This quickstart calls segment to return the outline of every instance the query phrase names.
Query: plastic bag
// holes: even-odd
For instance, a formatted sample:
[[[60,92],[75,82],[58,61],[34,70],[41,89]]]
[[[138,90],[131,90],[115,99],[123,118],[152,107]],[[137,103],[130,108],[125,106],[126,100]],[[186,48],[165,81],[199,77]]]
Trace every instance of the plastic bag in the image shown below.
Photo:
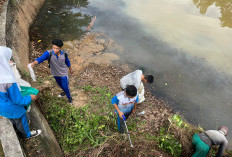
[[[40,92],[38,90],[32,87],[30,87],[20,86],[21,90],[22,97],[23,96],[32,95],[36,95]],[[31,101],[28,105],[27,103],[27,108],[29,108],[29,107],[33,101]]]
[[[36,77],[33,69],[31,66],[31,64],[28,64],[29,71],[32,79],[34,81],[36,81]]]

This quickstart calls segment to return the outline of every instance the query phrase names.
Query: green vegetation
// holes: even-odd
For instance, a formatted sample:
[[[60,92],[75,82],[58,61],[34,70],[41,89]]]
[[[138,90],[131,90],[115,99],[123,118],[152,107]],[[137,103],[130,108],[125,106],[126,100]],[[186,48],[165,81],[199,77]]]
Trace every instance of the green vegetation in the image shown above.
[[[60,145],[65,154],[70,154],[82,150],[87,150],[91,148],[94,148],[106,142],[113,137],[116,138],[118,137],[114,135],[118,133],[117,132],[116,115],[113,114],[114,110],[112,106],[110,101],[113,96],[106,87],[94,87],[89,85],[81,88],[89,97],[89,103],[81,108],[76,108],[70,105],[64,100],[51,95],[49,92],[43,94],[40,99],[42,104],[41,108],[45,114],[50,125],[53,130]],[[137,131],[139,127],[143,127],[146,123],[143,121],[139,122],[138,118],[128,118],[128,126],[130,131],[135,133],[135,135],[131,134],[132,141],[136,138],[142,139],[145,143],[149,143],[151,140],[155,142],[156,141],[159,148],[175,156],[179,156],[182,150],[181,144],[171,135],[164,130],[166,129],[161,130],[157,137],[151,136],[148,138],[144,138],[144,135],[140,135],[139,131]],[[122,143],[126,141],[116,140],[116,141]],[[148,133],[145,133],[146,135],[148,137]],[[155,145],[152,147],[155,148]]]
[[[178,140],[173,136],[175,135],[172,135],[166,132],[165,128],[161,128],[160,130],[160,134],[159,135],[156,139],[159,145],[159,149],[160,148],[163,150],[172,154],[172,156],[177,157],[179,157],[181,154],[182,150],[182,146]]]
[[[82,108],[76,108],[68,104],[62,99],[57,98],[53,96],[48,93],[43,94],[41,98],[41,102],[43,102],[43,106],[46,116],[51,127],[54,131],[59,143],[64,151],[67,153],[70,153],[79,149],[88,149],[88,147],[95,147],[103,143],[108,137],[112,136],[112,134],[116,129],[116,125],[115,118],[112,111],[112,106],[108,104],[110,104],[111,95],[106,88],[99,88],[101,87],[94,88],[91,86],[82,87],[85,92],[91,95],[91,99],[89,104]]]
[[[88,96],[88,104],[81,108],[76,108],[68,104],[66,100],[58,98],[48,93],[50,92],[44,93],[41,97],[40,102],[42,103],[41,108],[46,116],[48,121],[56,136],[57,140],[65,154],[71,155],[76,152],[86,151],[86,153],[99,146],[102,147],[106,142],[110,146],[111,144],[119,146],[125,146],[130,143],[117,132],[116,115],[114,115],[114,110],[110,101],[113,96],[106,87],[96,87],[88,85],[81,88]],[[169,118],[169,125],[162,127],[157,133],[152,133],[148,131],[142,132],[138,131],[146,126],[146,121],[139,121],[139,117],[132,117],[128,119],[128,126],[131,133],[132,143],[136,144],[139,141],[143,143],[144,149],[138,151],[145,155],[153,152],[146,152],[151,149],[159,148],[175,157],[181,156],[185,152],[191,152],[191,147],[190,149],[192,135],[201,130],[198,128],[193,128],[181,118],[181,116],[175,114]],[[180,141],[177,134],[179,131],[185,134],[185,140]],[[210,157],[217,151],[213,148],[210,152]],[[136,152],[131,152],[130,150],[131,155],[136,155]],[[181,145],[186,145],[186,148],[185,148]],[[108,148],[109,154],[111,148]]]

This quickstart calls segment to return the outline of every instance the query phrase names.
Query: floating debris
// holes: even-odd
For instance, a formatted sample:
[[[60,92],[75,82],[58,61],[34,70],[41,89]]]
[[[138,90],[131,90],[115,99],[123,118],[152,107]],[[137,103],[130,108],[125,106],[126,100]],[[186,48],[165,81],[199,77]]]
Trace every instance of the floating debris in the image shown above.
[[[93,25],[96,20],[96,15],[93,20],[91,22],[86,29],[86,31],[90,29],[90,27],[91,29]]]

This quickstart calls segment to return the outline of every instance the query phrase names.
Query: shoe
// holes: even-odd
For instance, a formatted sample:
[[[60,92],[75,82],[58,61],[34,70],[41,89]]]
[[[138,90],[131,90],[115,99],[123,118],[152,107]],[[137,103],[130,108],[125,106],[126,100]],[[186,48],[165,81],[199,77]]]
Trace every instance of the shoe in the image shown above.
[[[60,98],[63,97],[66,95],[65,92],[63,92],[57,96]]]
[[[30,131],[31,135],[32,136],[26,139],[29,139],[35,137],[41,134],[42,131],[40,130],[32,130],[34,131]]]
[[[72,100],[73,102],[72,98],[72,96],[68,101],[70,102],[68,103],[72,105]]]

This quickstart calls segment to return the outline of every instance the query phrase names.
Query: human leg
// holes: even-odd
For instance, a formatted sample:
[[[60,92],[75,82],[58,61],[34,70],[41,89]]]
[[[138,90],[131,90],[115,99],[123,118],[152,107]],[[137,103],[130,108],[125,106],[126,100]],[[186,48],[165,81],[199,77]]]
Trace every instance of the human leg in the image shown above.
[[[195,148],[195,153],[191,156],[194,157],[206,157],[210,149],[208,145],[203,142],[197,134],[194,134],[192,143]]]
[[[27,121],[26,114],[23,115],[23,116],[17,119],[10,119],[10,120],[14,126],[17,130],[23,137],[28,138],[31,136],[29,126]]]

